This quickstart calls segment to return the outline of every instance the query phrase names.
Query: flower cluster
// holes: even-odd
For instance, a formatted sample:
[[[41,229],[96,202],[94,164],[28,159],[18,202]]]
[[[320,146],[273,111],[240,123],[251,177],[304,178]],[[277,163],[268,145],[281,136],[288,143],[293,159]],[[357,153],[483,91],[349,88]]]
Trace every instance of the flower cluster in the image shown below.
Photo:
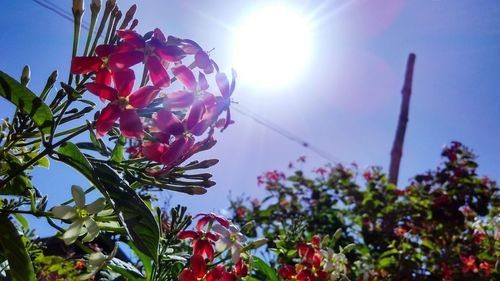
[[[171,36],[166,37],[158,28],[143,36],[132,30],[119,30],[115,33],[120,40],[117,44],[106,44],[96,47],[95,56],[79,57],[73,58],[71,69],[72,74],[85,74],[94,77],[93,81],[85,85],[87,90],[97,96],[103,101],[108,103],[101,112],[96,122],[96,135],[103,138],[118,121],[120,131],[126,138],[138,140],[139,144],[136,152],[155,162],[171,167],[183,161],[193,154],[214,145],[213,132],[216,127],[224,130],[232,122],[229,107],[235,86],[235,74],[233,70],[231,83],[225,74],[219,71],[218,66],[196,42]],[[134,90],[137,83],[133,67],[140,63],[144,64],[144,72],[139,86]],[[219,96],[209,92],[208,74],[215,74],[214,80],[219,90]],[[183,87],[171,90],[171,81],[179,80]],[[208,130],[208,137],[196,143],[194,138],[204,135]],[[189,66],[182,64],[190,55],[194,62]],[[226,112],[225,118],[219,118],[222,112]]]
[[[244,261],[242,254],[244,247],[242,243],[246,242],[246,237],[240,232],[238,228],[225,218],[221,216],[213,214],[204,213],[194,216],[199,218],[194,230],[185,230],[178,233],[177,237],[181,239],[192,239],[193,254],[190,260],[190,267],[183,270],[179,277],[181,281],[195,281],[199,280],[214,281],[236,281],[248,275],[248,266]],[[230,253],[230,260],[235,267],[228,271],[223,264],[214,262],[215,256],[215,251],[222,253],[226,251]],[[221,256],[221,261],[226,260]]]
[[[330,280],[337,280],[342,277],[347,273],[347,259],[343,253],[335,253],[332,248],[321,247],[321,236],[315,235],[310,243],[299,242],[297,248],[297,252],[300,259],[295,265],[287,264],[282,264],[278,271],[279,276],[287,280],[311,281]],[[351,250],[346,247],[346,251]]]

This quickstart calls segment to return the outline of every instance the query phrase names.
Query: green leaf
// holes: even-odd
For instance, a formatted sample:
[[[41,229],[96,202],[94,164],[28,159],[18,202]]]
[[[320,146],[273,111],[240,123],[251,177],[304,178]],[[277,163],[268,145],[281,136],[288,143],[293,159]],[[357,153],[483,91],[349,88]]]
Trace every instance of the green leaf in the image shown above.
[[[15,105],[25,114],[30,117],[43,133],[46,134],[50,133],[53,116],[49,107],[45,104],[41,98],[37,97],[34,93],[11,77],[0,70],[0,95]]]
[[[18,221],[21,225],[24,230],[28,230],[29,226],[28,222],[26,218],[20,214],[14,214],[14,216]]]
[[[95,185],[98,190],[111,202],[116,213],[121,223],[138,249],[148,256],[156,261],[160,234],[159,226],[151,211],[144,202],[133,189],[131,189],[127,182],[120,177],[115,171],[105,164],[97,163],[91,164],[84,154],[82,154],[76,145],[68,142],[60,146],[57,152],[59,160],[76,169]]]
[[[152,274],[153,269],[151,261],[151,259],[142,252],[139,250],[137,248],[133,243],[128,243],[129,247],[133,250],[134,254],[138,257],[142,264],[145,272],[146,273],[146,277],[150,278]]]
[[[36,280],[33,266],[20,234],[14,225],[6,215],[0,215],[0,223],[2,230],[0,233],[1,254],[8,259],[11,277],[15,281],[23,281]]]
[[[268,277],[264,280],[273,281],[278,281],[278,277],[276,271],[272,268],[265,262],[261,259],[255,256],[253,256],[254,261],[253,265],[255,269],[256,269],[265,276]]]
[[[122,134],[116,141],[116,144],[112,152],[111,156],[111,160],[117,162],[121,162],[123,159],[124,148],[125,142],[125,138]]]
[[[396,259],[392,256],[388,256],[390,257],[386,257],[379,260],[379,266],[382,268],[387,268],[397,263]]]

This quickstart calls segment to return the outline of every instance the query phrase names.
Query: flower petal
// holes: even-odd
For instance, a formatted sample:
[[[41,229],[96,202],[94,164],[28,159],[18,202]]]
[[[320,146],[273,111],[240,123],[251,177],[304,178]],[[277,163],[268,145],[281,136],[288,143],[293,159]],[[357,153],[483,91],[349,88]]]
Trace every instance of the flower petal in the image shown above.
[[[178,118],[178,117],[171,112],[167,110],[160,110],[156,115],[154,118],[155,125],[164,133],[168,135],[176,135],[174,136],[181,135],[184,131],[184,129],[182,123]]]
[[[170,109],[175,110],[183,109],[191,105],[194,101],[194,95],[193,93],[189,91],[185,91],[181,90],[182,91],[178,91],[167,94],[163,100],[163,104],[166,109]]]
[[[95,49],[95,53],[100,57],[106,57],[110,55],[112,53],[116,51],[116,47],[115,45],[104,44],[97,46]]]
[[[231,242],[228,238],[224,237],[223,237],[216,241],[215,246],[217,252],[222,252],[229,248],[230,247],[232,243]]]
[[[231,255],[233,263],[236,264],[240,258],[241,252],[241,245],[234,243],[231,247]]]
[[[84,242],[89,242],[91,241],[98,236],[99,232],[99,228],[97,224],[92,218],[88,217],[83,221],[83,223],[87,231],[87,235],[81,240]]]
[[[110,104],[104,108],[98,118],[96,122],[96,135],[99,139],[100,138],[106,134],[112,127],[118,118],[119,118],[121,110],[119,106],[115,104]]]
[[[208,81],[207,80],[204,74],[200,72],[199,74],[198,81],[200,89],[204,91],[208,89],[209,87]]]
[[[68,229],[63,235],[62,238],[67,246],[71,244],[74,243],[80,234],[83,224],[83,220],[79,219],[75,221],[74,221]]]
[[[149,57],[146,64],[147,67],[151,78],[152,83],[157,87],[161,88],[168,87],[170,84],[170,78],[165,68],[164,67],[156,57]]]
[[[74,218],[77,214],[75,209],[76,208],[63,205],[59,205],[61,206],[55,206],[52,210],[52,214],[56,217],[60,219],[67,220]]]
[[[129,96],[132,91],[134,85],[135,79],[135,75],[132,69],[125,69],[127,70],[118,71],[113,73],[113,79],[115,83],[115,86],[119,96],[124,97]]]
[[[192,145],[194,140],[192,138],[182,137],[172,143],[166,152],[162,155],[161,159],[161,163],[167,166],[169,166],[176,162],[181,160],[184,155],[189,149]]]
[[[71,190],[72,195],[75,202],[76,206],[77,207],[81,209],[85,208],[85,194],[82,188],[76,185],[72,185]]]
[[[104,209],[106,204],[106,199],[104,198],[99,198],[92,203],[86,206],[86,210],[87,210],[89,214],[96,214]]]
[[[109,56],[108,64],[110,68],[114,71],[124,70],[137,64],[143,61],[144,59],[144,53],[141,51],[137,51],[133,50],[135,51],[123,52],[118,52],[114,53]]]
[[[115,89],[104,84],[92,83],[87,83],[86,86],[87,90],[97,96],[102,100],[106,100],[113,101],[117,99],[118,97],[118,91]]]
[[[71,73],[76,74],[83,74],[91,72],[95,72],[99,70],[101,67],[103,62],[101,58],[97,57],[75,57],[72,59],[71,66]]]
[[[141,120],[139,116],[135,110],[125,110],[120,113],[120,129],[122,134],[127,138],[134,138],[143,139],[143,126]]]
[[[195,62],[197,67],[204,70],[205,73],[208,74],[213,72],[214,68],[210,59],[207,53],[201,50],[195,54]]]
[[[101,68],[96,74],[96,76],[94,82],[98,84],[102,84],[104,85],[111,86],[112,79],[112,75],[110,70],[107,68]]]
[[[200,255],[194,255],[191,257],[190,264],[191,262],[191,267],[196,275],[197,278],[203,278],[206,272],[206,265],[204,260],[202,256]]]
[[[89,260],[89,264],[93,266],[98,266],[102,265],[105,260],[106,260],[106,256],[100,252],[92,252],[94,253],[90,254],[88,260]]]
[[[186,231],[182,231],[177,234],[177,238],[181,239],[185,239],[189,238],[194,239],[199,237],[199,233],[195,231],[191,230],[184,230]]]
[[[200,121],[201,117],[204,112],[204,107],[202,102],[200,101],[195,101],[192,105],[187,113],[185,118],[186,120],[186,126],[188,130],[190,130]]]
[[[180,48],[176,46],[170,45],[166,45],[168,46],[155,46],[155,54],[159,56],[162,59],[168,62],[176,62],[182,59],[185,55],[184,51]]]
[[[192,270],[189,269],[185,269],[180,273],[179,277],[179,281],[196,281],[198,280],[195,274]]]
[[[139,48],[144,48],[145,46],[145,41],[143,37],[139,34],[136,32],[132,30],[117,30],[116,32],[117,36],[124,40],[126,42],[133,45],[134,47]]]
[[[140,88],[132,94],[130,95],[129,100],[129,104],[136,108],[140,109],[146,107],[152,102],[159,92],[159,88],[152,86],[145,86]]]
[[[144,141],[142,147],[142,152],[147,159],[160,163],[161,163],[161,159],[162,155],[166,152],[167,148],[166,144],[160,143],[156,143],[148,141]]]
[[[225,227],[221,225],[217,224],[215,224],[212,229],[216,232],[220,234],[224,237],[226,237],[226,238],[230,236],[230,231]]]
[[[196,90],[196,80],[194,75],[190,69],[184,65],[178,65],[180,66],[172,67],[172,71],[176,78],[180,80],[185,87],[192,91]]]
[[[225,98],[229,98],[231,93],[230,92],[230,87],[229,82],[226,75],[223,73],[217,73],[216,76],[216,82],[220,91],[222,96]]]

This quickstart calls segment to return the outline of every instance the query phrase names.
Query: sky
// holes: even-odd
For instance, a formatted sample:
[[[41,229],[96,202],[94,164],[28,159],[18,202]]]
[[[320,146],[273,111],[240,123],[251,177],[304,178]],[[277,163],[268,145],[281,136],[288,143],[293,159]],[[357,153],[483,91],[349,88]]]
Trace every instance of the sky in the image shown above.
[[[173,1],[169,0],[123,1],[117,3],[124,10],[139,1],[136,17],[140,21],[137,31],[143,33],[158,27],[167,34],[195,40],[207,50],[214,48],[210,55],[226,72],[238,63],[238,38],[242,38],[240,26],[247,26],[252,15],[273,6],[283,7],[308,20],[308,34],[298,34],[292,43],[273,42],[273,36],[262,41],[260,46],[243,51],[268,76],[250,79],[250,72],[240,72],[233,97],[239,107],[263,119],[270,121],[331,155],[332,160],[346,164],[356,162],[361,170],[374,164],[387,169],[399,112],[406,59],[411,51],[417,54],[409,119],[400,171],[399,184],[406,185],[410,177],[436,167],[441,161],[439,154],[443,146],[453,140],[461,141],[479,155],[479,173],[500,179],[500,44],[500,6],[497,0],[433,0],[251,1],[211,0]],[[188,206],[193,214],[200,212],[220,212],[229,206],[228,195],[262,197],[265,191],[256,185],[256,176],[269,169],[287,170],[288,163],[303,155],[308,159],[303,167],[307,172],[328,162],[324,158],[234,110],[235,124],[216,136],[218,143],[212,150],[199,155],[197,159],[217,158],[221,162],[209,170],[217,184],[203,196],[192,196],[176,193],[164,193],[160,198],[169,198],[171,205],[180,204]],[[30,65],[32,73],[31,87],[36,94],[41,90],[46,79],[54,69],[58,69],[62,79],[66,79],[71,55],[72,23],[32,1],[3,1],[0,22],[0,70],[19,78],[23,65]],[[50,170],[38,168],[34,171],[35,185],[50,196],[49,206],[56,205],[70,196],[69,185],[74,184],[87,185],[83,177],[53,161]],[[3,99],[0,103],[1,117],[9,115],[13,108]],[[53,2],[70,12],[71,1],[43,0]],[[273,60],[284,53],[289,54],[281,66],[273,66]],[[289,77],[276,86],[272,81],[277,77]],[[262,45],[267,50],[266,56],[255,54]]]

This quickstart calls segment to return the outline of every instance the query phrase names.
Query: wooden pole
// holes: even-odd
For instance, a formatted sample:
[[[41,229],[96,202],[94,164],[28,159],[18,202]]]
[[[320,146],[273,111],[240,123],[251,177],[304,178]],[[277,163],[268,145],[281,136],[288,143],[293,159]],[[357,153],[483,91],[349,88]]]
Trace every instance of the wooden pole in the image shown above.
[[[389,173],[389,183],[397,185],[400,165],[403,150],[403,146],[406,129],[408,121],[410,98],[412,91],[412,84],[414,68],[416,58],[415,54],[411,53],[408,58],[406,68],[405,79],[404,84],[402,90],[402,101],[399,118],[398,124],[394,141],[393,146],[391,152],[391,157]]]

